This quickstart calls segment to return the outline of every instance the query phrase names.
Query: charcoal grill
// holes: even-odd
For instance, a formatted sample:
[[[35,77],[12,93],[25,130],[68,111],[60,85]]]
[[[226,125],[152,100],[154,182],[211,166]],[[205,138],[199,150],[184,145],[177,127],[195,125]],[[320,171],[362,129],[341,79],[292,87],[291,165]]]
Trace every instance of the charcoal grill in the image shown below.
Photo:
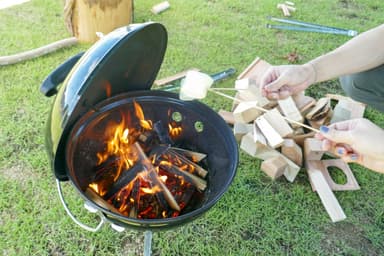
[[[105,36],[88,50],[69,59],[52,72],[41,85],[41,92],[47,96],[56,95],[48,119],[46,133],[46,147],[53,172],[55,176],[60,198],[66,211],[73,220],[82,227],[90,231],[96,231],[106,222],[116,227],[152,230],[175,227],[193,220],[207,211],[220,199],[227,190],[235,175],[238,162],[238,147],[231,130],[220,116],[205,104],[195,101],[186,102],[179,99],[177,94],[158,90],[151,90],[151,86],[161,66],[167,45],[167,33],[165,27],[158,23],[148,22],[120,28]],[[86,160],[92,157],[92,146],[89,146],[90,140],[85,140],[83,132],[90,123],[107,118],[113,118],[114,113],[130,107],[135,101],[142,105],[150,119],[167,121],[170,110],[176,113],[184,131],[182,140],[198,151],[207,154],[208,176],[208,187],[200,204],[190,211],[177,217],[161,219],[144,219],[130,218],[110,211],[88,197],[84,192],[86,185],[93,173]],[[97,227],[90,227],[78,221],[68,208],[62,193],[61,182],[71,182],[92,212],[97,212],[102,219]],[[86,147],[91,148],[87,152]]]

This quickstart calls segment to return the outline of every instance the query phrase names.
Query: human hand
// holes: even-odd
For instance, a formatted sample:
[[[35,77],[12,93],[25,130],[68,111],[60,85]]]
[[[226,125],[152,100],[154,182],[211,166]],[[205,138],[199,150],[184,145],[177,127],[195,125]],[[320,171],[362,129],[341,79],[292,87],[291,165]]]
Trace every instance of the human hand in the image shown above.
[[[384,130],[377,126],[367,119],[362,118],[358,119],[354,119],[336,123],[329,126],[320,126],[320,133],[316,134],[316,138],[322,140],[323,149],[334,153],[347,162],[354,162],[378,172],[384,173]]]
[[[287,98],[288,96],[296,94],[304,90],[313,83],[316,82],[316,72],[313,66],[314,65],[308,64],[301,65],[289,65],[273,66],[268,69],[261,79],[260,87],[262,95],[267,98],[271,100],[275,100]]]

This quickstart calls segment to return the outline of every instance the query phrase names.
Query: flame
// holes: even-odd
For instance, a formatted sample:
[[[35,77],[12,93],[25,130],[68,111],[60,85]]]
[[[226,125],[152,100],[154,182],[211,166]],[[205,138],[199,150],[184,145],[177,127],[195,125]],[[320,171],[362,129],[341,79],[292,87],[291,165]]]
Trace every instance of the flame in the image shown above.
[[[145,118],[144,113],[140,105],[135,101],[133,102],[134,104],[135,112],[136,116],[139,120],[140,121],[140,125],[143,129],[148,130],[152,130],[152,121],[150,120],[145,120]]]
[[[181,135],[183,129],[181,129],[183,128],[179,126],[177,127],[175,126],[171,123],[168,124],[169,133],[171,137],[176,137]]]
[[[107,192],[107,190],[103,189],[101,185],[100,187],[97,183],[93,183],[89,184],[89,187],[95,192],[101,196],[104,196]]]
[[[151,188],[140,188],[143,193],[148,194],[156,194],[158,192],[162,191],[160,187],[159,186],[155,186]]]

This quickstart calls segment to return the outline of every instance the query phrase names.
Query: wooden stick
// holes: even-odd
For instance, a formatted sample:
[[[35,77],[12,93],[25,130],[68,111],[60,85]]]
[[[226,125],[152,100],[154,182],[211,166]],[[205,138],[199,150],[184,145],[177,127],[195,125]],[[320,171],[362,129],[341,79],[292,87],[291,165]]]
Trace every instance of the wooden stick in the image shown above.
[[[38,57],[52,52],[64,47],[73,46],[71,45],[77,44],[78,41],[76,37],[70,37],[72,38],[68,38],[58,41],[52,43],[33,50],[27,51],[12,55],[6,56],[0,56],[0,66],[9,65],[24,61],[30,59]]]
[[[293,123],[299,126],[301,126],[315,132],[320,133],[320,131],[319,130],[307,125],[300,122],[298,122],[294,120],[292,120],[284,116],[282,117],[287,121],[291,123]],[[216,94],[224,97],[238,102],[242,102],[242,101],[226,94],[222,93],[218,91],[212,90],[212,88],[209,88],[210,91],[216,93]],[[264,112],[268,112],[270,110],[257,106],[254,107]]]

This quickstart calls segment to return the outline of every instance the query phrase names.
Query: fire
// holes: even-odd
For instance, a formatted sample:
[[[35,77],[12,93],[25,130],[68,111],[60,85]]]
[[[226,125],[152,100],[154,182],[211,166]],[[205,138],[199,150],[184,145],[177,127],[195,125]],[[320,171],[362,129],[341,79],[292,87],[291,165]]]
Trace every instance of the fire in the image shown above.
[[[177,126],[173,126],[175,125],[171,123],[168,124],[169,133],[171,137],[176,137],[181,135],[182,133],[182,127]]]
[[[146,130],[152,130],[152,124],[151,120],[145,120],[144,112],[143,111],[140,105],[135,101],[134,102],[135,112],[136,116],[140,121],[140,126]]]
[[[137,120],[136,127],[127,113],[122,113],[119,123],[109,123],[105,132],[107,138],[103,151],[96,153],[97,159],[95,180],[88,186],[120,213],[129,217],[142,218],[164,218],[178,216],[197,190],[201,192],[206,188],[206,181],[197,176],[196,168],[192,160],[183,159],[177,153],[169,151],[169,146],[157,146],[161,145],[169,145],[169,140],[163,136],[175,138],[181,135],[183,130],[175,121],[164,125],[156,121],[154,126],[151,120],[145,119],[144,111],[138,103],[133,100],[134,114]],[[146,155],[154,150],[151,156]],[[147,154],[143,151],[145,147]]]
[[[155,186],[151,188],[141,188],[141,191],[146,194],[155,194],[161,191],[161,188],[157,186]]]

